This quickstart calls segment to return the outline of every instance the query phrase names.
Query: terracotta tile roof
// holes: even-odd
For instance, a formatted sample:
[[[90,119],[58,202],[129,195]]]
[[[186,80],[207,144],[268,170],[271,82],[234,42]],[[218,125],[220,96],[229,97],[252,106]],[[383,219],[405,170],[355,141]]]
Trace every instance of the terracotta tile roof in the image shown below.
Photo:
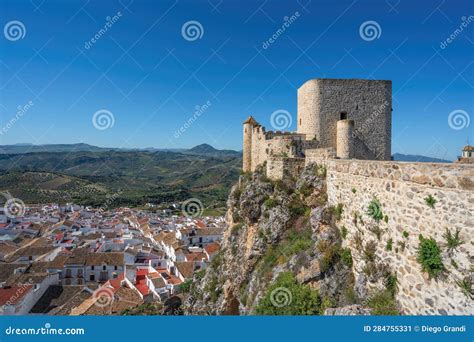
[[[84,265],[87,257],[90,252],[89,249],[85,248],[78,248],[73,250],[71,255],[69,257],[65,262],[65,265]]]
[[[215,253],[220,250],[220,244],[217,242],[213,242],[204,247],[204,248],[209,255],[211,255]]]
[[[256,125],[257,123],[257,121],[252,117],[254,116],[250,116],[242,123],[245,124],[249,124]]]
[[[197,252],[195,253],[189,253],[185,255],[187,261],[200,261],[203,259],[207,259],[207,257],[205,253]]]
[[[223,228],[204,228],[202,229],[196,230],[196,235],[194,236],[201,236],[218,235],[222,235],[224,230]]]
[[[14,274],[15,269],[29,266],[22,263],[4,263],[0,264],[0,282],[4,282]]]
[[[161,288],[166,287],[166,284],[163,278],[161,277],[157,277],[152,280],[152,282],[156,289],[157,288]]]
[[[18,303],[33,287],[33,285],[19,285],[15,286],[8,287],[2,288],[0,288],[0,306],[10,304],[12,305]]]
[[[48,263],[47,268],[50,269],[62,269],[69,258],[70,257],[69,255],[61,254],[59,255],[57,255],[53,260]]]
[[[463,151],[474,151],[474,147],[469,145],[465,145],[467,146],[464,146]]]
[[[104,265],[115,266],[122,266],[125,264],[124,257],[124,253],[110,252],[108,253],[93,253],[88,255],[86,259],[85,265],[88,266]]]
[[[185,278],[192,278],[192,277],[194,273],[194,262],[176,262],[175,264],[177,268],[181,275]]]

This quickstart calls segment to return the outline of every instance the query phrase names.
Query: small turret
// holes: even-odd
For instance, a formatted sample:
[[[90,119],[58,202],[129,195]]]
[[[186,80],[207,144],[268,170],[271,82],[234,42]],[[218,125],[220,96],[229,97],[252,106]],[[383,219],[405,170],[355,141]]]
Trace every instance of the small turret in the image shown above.
[[[344,159],[348,159],[353,158],[354,153],[353,152],[353,147],[354,143],[353,139],[354,121],[346,119],[341,120],[337,121],[337,136],[336,153],[338,158]]]
[[[252,137],[254,126],[258,125],[257,121],[250,115],[243,123],[243,171],[246,172],[251,171],[252,149]]]

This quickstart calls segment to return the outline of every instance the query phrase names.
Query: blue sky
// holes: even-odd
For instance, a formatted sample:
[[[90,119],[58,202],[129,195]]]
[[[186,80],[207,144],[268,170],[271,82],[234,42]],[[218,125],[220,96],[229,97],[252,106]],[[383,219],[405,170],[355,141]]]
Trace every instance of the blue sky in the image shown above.
[[[83,142],[100,146],[129,147],[189,147],[206,142],[218,148],[241,149],[241,123],[250,113],[270,130],[270,113],[283,108],[292,114],[293,124],[288,130],[296,129],[296,89],[310,78],[360,78],[389,79],[393,81],[393,152],[420,154],[453,160],[468,140],[473,144],[474,86],[474,23],[473,1],[456,1],[456,5],[441,1],[378,0],[332,1],[328,0],[270,1],[184,1],[119,0],[84,1],[0,0],[0,24],[4,29],[0,41],[0,144],[29,143],[70,143]],[[98,130],[91,119],[100,109],[109,111],[113,117],[113,126]],[[378,39],[363,40],[359,28],[367,21],[375,21],[380,29]],[[203,27],[198,37],[182,35],[183,24],[195,20]],[[263,45],[293,16],[291,24],[264,50]],[[5,29],[12,21],[21,21],[20,37]],[[175,132],[194,116],[195,120],[177,136]],[[196,105],[209,107],[195,115]],[[114,22],[103,32],[109,16]],[[452,34],[454,38],[450,43],[445,42]],[[25,109],[18,115],[18,106]],[[100,38],[91,43],[95,34]]]

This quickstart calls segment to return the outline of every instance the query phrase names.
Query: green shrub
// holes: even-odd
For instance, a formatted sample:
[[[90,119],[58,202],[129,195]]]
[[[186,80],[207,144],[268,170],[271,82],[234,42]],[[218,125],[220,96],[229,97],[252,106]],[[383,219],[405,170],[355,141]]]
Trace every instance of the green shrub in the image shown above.
[[[239,201],[242,191],[241,191],[240,187],[239,187],[235,189],[233,193],[234,200],[237,202]]]
[[[205,275],[206,270],[205,272],[205,270],[201,270],[199,271],[198,271],[194,273],[194,277],[199,281],[200,280],[202,280]]]
[[[211,266],[215,268],[218,268],[222,263],[223,259],[223,255],[222,251],[219,251],[214,257],[211,262]]]
[[[327,240],[321,240],[316,247],[321,254],[320,260],[320,269],[323,273],[329,270],[335,263],[338,259],[340,255],[339,254],[339,247],[332,243]]]
[[[322,177],[326,177],[326,173],[327,173],[326,167],[321,165],[317,165],[315,169],[315,172],[317,176]]]
[[[218,277],[214,274],[213,273],[208,284],[206,285],[204,290],[210,294],[210,298],[211,302],[215,303],[218,299],[222,291],[220,287],[219,286],[219,282]]]
[[[448,229],[446,227],[446,231],[443,237],[446,241],[446,246],[449,254],[451,254],[455,251],[456,251],[458,247],[464,243],[464,241],[460,238],[459,233],[460,235],[460,229],[456,227],[456,230],[454,234]]]
[[[379,200],[376,198],[374,198],[369,204],[367,212],[368,215],[374,219],[374,220],[379,221],[384,217]]]
[[[384,290],[377,293],[370,297],[367,303],[368,306],[373,309],[372,312],[373,315],[399,315],[399,312],[397,308],[397,304],[392,293],[388,290]]]
[[[305,182],[299,189],[299,193],[306,197],[312,194],[313,190],[313,188],[307,184]]]
[[[409,235],[410,234],[406,231],[403,231],[402,236],[407,239],[408,239]]]
[[[346,227],[345,226],[344,224],[341,228],[341,232],[340,232],[342,239],[345,239],[347,236],[348,231]]]
[[[340,257],[341,255],[341,260],[346,266],[351,267],[353,263],[351,251],[349,248],[343,248],[344,249],[341,249]]]
[[[389,218],[386,214],[384,217],[384,221],[386,224],[387,222],[388,224]]]
[[[310,288],[308,285],[298,284],[291,272],[284,272],[279,275],[274,283],[270,285],[256,307],[256,314],[261,315],[316,315],[321,313],[321,300],[318,293]]]
[[[267,249],[260,262],[258,267],[261,274],[266,274],[270,272],[273,267],[280,263],[286,262],[292,256],[304,250],[308,250],[312,246],[313,242],[311,238],[312,232],[310,226],[299,232],[292,230],[288,231],[286,236],[279,241],[278,244],[274,245]]]
[[[353,304],[357,303],[358,299],[356,294],[352,286],[350,286],[345,289],[344,294],[345,298],[349,304]]]
[[[343,211],[343,205],[344,204],[340,203],[333,207],[332,208],[332,212],[336,220],[339,221],[341,219]]]
[[[435,205],[437,202],[437,200],[431,195],[427,196],[429,197],[424,198],[425,202],[430,208],[434,209]]]
[[[388,251],[392,251],[393,244],[393,240],[394,239],[390,238],[387,240],[386,249]]]
[[[418,253],[417,260],[420,264],[423,272],[427,272],[430,278],[434,278],[436,279],[444,273],[445,269],[442,259],[441,254],[441,250],[436,241],[432,238],[425,238],[420,234],[419,238],[420,240],[418,248]]]
[[[309,249],[313,243],[311,238],[312,232],[310,228],[308,228],[303,231],[298,232],[294,231],[290,231],[287,237],[281,245],[281,254],[289,257],[298,253],[305,250]]]
[[[474,292],[472,287],[472,283],[470,277],[466,277],[461,280],[457,280],[456,283],[458,285],[465,296],[471,299],[474,299]]]
[[[300,200],[296,198],[289,203],[288,207],[291,214],[294,218],[302,216],[304,216],[307,210],[307,206]]]
[[[353,194],[355,194],[357,190],[354,188],[351,189],[351,190]]]
[[[278,201],[272,198],[269,198],[264,201],[264,205],[269,209],[276,207],[278,205]]]
[[[180,286],[180,290],[184,293],[188,293],[190,291],[193,280],[191,279],[186,279]]]
[[[388,273],[385,278],[385,286],[388,291],[389,291],[394,297],[396,293],[398,288],[398,281],[397,276],[390,273]]]

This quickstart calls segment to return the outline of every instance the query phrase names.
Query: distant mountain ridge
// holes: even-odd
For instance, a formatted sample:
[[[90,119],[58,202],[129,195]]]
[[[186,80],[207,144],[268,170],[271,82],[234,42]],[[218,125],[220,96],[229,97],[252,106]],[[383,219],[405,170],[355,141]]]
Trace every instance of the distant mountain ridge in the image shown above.
[[[236,156],[241,154],[241,152],[233,150],[219,150],[208,144],[201,144],[189,149],[179,148],[170,149],[149,147],[143,148],[126,148],[104,147],[100,147],[84,143],[66,144],[52,144],[36,145],[28,143],[20,143],[22,144],[4,145],[0,145],[0,154],[21,154],[28,153],[51,152],[93,152],[116,151],[135,151],[156,152],[156,151],[189,153],[196,154],[209,154],[232,155]]]
[[[208,144],[204,143],[187,150],[185,150],[186,153],[199,154],[204,154],[208,155],[210,154],[229,155],[236,155],[236,156],[241,154],[241,152],[233,150],[219,150]]]
[[[179,151],[146,149],[136,150],[102,148],[85,144],[66,145],[22,146],[0,146],[0,192],[8,191],[15,197],[27,203],[71,202],[99,207],[113,194],[119,194],[112,205],[138,206],[147,203],[167,203],[185,200],[191,198],[197,198],[209,209],[223,208],[230,188],[238,179],[242,162],[241,154],[236,151],[221,151],[209,146],[200,146],[192,151],[184,150]]]
[[[437,163],[452,163],[452,161],[448,160],[430,157],[420,155],[416,155],[404,154],[396,153],[392,155],[393,160],[395,161],[416,162]]]

